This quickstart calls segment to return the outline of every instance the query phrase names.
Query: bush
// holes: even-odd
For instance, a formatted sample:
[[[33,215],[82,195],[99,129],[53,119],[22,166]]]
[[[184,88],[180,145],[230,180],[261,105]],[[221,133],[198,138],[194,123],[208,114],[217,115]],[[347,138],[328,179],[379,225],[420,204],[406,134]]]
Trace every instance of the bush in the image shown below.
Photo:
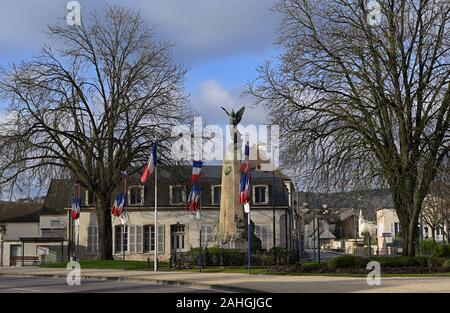
[[[436,248],[435,255],[438,257],[450,257],[450,244],[438,244]]]
[[[423,257],[417,257],[399,256],[396,256],[392,257],[374,257],[369,259],[375,261],[379,262],[381,267],[389,268],[412,267],[427,267],[428,265],[427,258]]]
[[[320,263],[320,264],[312,262],[305,262],[303,263],[298,263],[298,272],[308,273],[315,272],[324,272],[328,270],[327,262]]]
[[[329,260],[328,262],[328,266],[330,269],[345,268],[363,268],[367,265],[367,260],[359,256],[345,255],[346,256],[341,256],[335,257]]]
[[[444,264],[445,258],[437,257],[430,257],[428,260],[428,267],[431,268],[442,268]]]
[[[450,259],[445,259],[443,262],[442,267],[448,269],[450,269]]]

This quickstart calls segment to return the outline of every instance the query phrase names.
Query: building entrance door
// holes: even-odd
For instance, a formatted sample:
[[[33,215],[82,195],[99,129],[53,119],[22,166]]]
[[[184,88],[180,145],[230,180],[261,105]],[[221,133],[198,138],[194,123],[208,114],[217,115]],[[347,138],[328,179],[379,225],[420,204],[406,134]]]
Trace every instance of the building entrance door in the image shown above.
[[[178,252],[184,250],[185,246],[185,225],[177,224],[173,225],[171,225],[171,251],[174,252]]]
[[[20,245],[11,245],[10,248],[10,266],[16,266],[17,260],[19,259],[18,257],[22,256],[22,246]]]

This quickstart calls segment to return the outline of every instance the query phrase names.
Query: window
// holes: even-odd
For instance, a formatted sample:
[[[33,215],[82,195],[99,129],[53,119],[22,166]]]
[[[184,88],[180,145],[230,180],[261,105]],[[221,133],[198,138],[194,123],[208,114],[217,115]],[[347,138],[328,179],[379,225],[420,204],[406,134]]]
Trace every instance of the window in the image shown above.
[[[124,251],[128,251],[128,226],[125,226],[125,229],[123,233],[123,231],[124,225],[116,225],[115,228],[115,252],[118,253],[122,252],[122,238],[123,240],[123,245]]]
[[[141,186],[134,186],[129,188],[128,193],[129,205],[143,205],[144,191],[143,187]]]
[[[51,238],[60,237],[65,237],[65,230],[63,229],[45,228],[43,228],[42,227],[41,232],[42,237],[53,237]]]
[[[216,205],[220,205],[221,193],[221,185],[214,185],[212,186],[211,187],[211,204]]]
[[[393,237],[394,238],[395,238],[399,235],[400,231],[400,226],[399,222],[395,222],[391,224],[391,233]]]
[[[130,225],[129,245],[130,250],[129,248],[130,253],[142,253],[142,234],[143,230],[142,226],[138,225],[132,225],[131,227]]]
[[[268,195],[268,186],[266,185],[254,185],[253,188],[253,203],[258,204],[267,204],[269,196]]]
[[[96,225],[90,225],[88,228],[88,237],[87,250],[89,254],[92,254],[97,253],[98,249],[98,229]]]
[[[86,190],[85,197],[86,197],[85,199],[85,203],[87,206],[91,206],[94,205],[94,196],[92,192],[88,190]]]
[[[173,205],[185,204],[186,192],[186,188],[183,186],[170,186],[170,204]]]
[[[202,243],[212,242],[213,240],[213,226],[211,225],[201,225],[201,239]]]
[[[58,220],[51,220],[50,225],[51,228],[62,228],[61,222]]]
[[[268,247],[268,226],[266,225],[255,225],[255,235],[261,240],[262,244],[262,249],[267,249]]]
[[[155,238],[154,225],[147,225],[143,226],[143,249],[144,253],[154,251],[155,247]],[[158,252],[163,254],[164,250],[165,226],[163,225],[158,225]]]
[[[177,251],[185,249],[185,225],[175,224],[176,225],[171,225],[171,249],[173,250],[177,250]]]

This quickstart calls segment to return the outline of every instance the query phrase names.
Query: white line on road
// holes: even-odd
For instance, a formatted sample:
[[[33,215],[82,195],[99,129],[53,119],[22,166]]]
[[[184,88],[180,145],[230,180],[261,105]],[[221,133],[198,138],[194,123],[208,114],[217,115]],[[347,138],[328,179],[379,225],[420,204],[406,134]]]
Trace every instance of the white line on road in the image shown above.
[[[30,292],[40,292],[40,290],[35,289],[19,288],[10,288],[13,290],[23,291]]]

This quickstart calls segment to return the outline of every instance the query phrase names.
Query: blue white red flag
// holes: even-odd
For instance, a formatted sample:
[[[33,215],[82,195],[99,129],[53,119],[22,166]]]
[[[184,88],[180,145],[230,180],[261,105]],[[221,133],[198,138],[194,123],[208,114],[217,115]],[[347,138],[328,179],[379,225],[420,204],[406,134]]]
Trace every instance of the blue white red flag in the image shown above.
[[[245,147],[244,154],[244,159],[240,167],[241,176],[240,179],[240,186],[239,203],[241,204],[245,204],[250,202],[249,192],[250,182],[250,173],[249,152],[249,142],[247,142]]]
[[[202,167],[203,162],[201,161],[193,161],[193,165],[192,172],[191,182],[192,184],[196,184],[198,182],[200,175],[200,174]]]
[[[80,198],[75,198],[72,200],[71,213],[72,220],[75,220],[79,218],[81,207],[81,202]]]
[[[154,171],[155,167],[157,163],[157,146],[155,143],[152,148],[152,151],[147,164],[145,166],[144,171],[141,177],[141,183],[145,183]]]
[[[125,202],[126,198],[124,194],[120,193],[121,194],[118,194],[113,204],[112,210],[111,214],[116,217],[120,217],[123,213],[124,212]]]
[[[200,203],[201,188],[199,184],[194,184],[188,197],[186,206],[188,210],[192,212],[196,212],[199,209]]]

